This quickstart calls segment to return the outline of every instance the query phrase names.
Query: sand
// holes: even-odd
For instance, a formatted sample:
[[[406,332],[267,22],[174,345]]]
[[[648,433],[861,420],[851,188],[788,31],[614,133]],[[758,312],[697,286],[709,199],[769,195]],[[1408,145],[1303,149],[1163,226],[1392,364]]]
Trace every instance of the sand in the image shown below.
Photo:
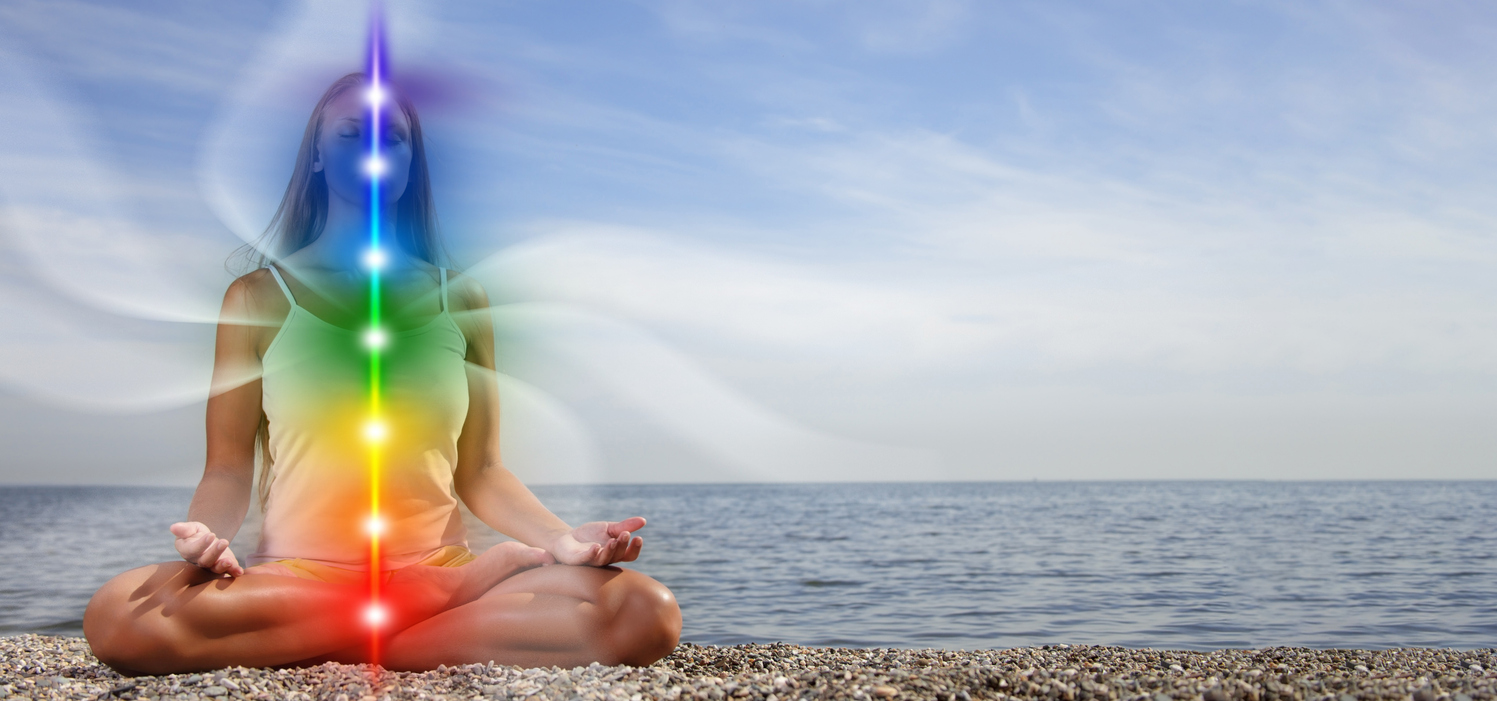
[[[782,644],[707,646],[684,644],[665,660],[644,668],[602,666],[526,669],[495,664],[462,666],[421,673],[380,673],[374,685],[370,667],[331,664],[296,670],[230,668],[206,673],[124,678],[98,663],[82,638],[26,635],[0,638],[0,699],[155,699],[389,701],[409,699],[528,699],[534,701],[606,700],[610,701],[763,699],[786,701],[797,699],[935,699],[939,701],[1010,698],[1061,701],[1113,699],[1125,701],[1369,701],[1376,698],[1410,701],[1484,701],[1497,699],[1497,650],[1397,649],[1376,651],[1287,648],[1193,652],[1064,645],[981,651],[819,648]]]

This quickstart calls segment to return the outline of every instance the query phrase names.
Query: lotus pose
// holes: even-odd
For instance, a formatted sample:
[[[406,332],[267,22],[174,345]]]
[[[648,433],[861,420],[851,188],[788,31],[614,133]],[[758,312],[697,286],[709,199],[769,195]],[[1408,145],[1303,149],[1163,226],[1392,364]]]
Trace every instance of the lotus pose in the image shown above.
[[[671,591],[648,576],[609,565],[638,558],[643,517],[571,527],[546,509],[500,461],[493,336],[484,289],[473,280],[442,267],[420,124],[410,101],[397,97],[377,121],[369,118],[365,76],[353,73],[332,84],[312,111],[285,196],[258,251],[261,267],[233,281],[224,299],[216,340],[213,391],[207,406],[207,464],[184,521],[170,526],[183,561],[147,565],[118,575],[97,591],[84,614],[83,630],[98,659],[124,674],[160,674],[231,666],[284,666],[372,660],[397,671],[487,661],[522,665],[649,664],[675,649],[682,619]],[[242,565],[228,546],[247,514],[253,488],[259,492],[265,519],[256,551]],[[476,555],[468,550],[458,499],[481,521],[514,539]],[[370,249],[371,222],[390,245]],[[380,163],[368,160],[369,139],[379,138]],[[371,189],[379,192],[378,219],[371,215]],[[377,372],[371,369],[370,349],[379,349]],[[369,326],[374,303],[380,326]]]

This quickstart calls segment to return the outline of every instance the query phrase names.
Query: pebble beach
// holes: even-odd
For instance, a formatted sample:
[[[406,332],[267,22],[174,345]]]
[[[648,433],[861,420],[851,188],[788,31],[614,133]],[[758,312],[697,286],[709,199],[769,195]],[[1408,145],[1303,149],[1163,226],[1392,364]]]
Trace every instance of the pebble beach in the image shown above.
[[[1497,699],[1497,650],[1397,649],[1372,651],[1283,648],[1197,652],[1068,645],[975,651],[825,648],[780,644],[713,646],[682,644],[673,654],[649,667],[603,666],[528,669],[494,664],[473,664],[420,673],[387,672],[366,666],[328,664],[313,668],[280,670],[236,667],[201,673],[125,678],[97,662],[83,638],[31,634],[0,638],[0,699],[99,699],[392,701],[411,699],[479,699],[545,701],[642,701],[652,699],[716,701],[821,699],[970,701],[974,699],[1165,701],[1368,701],[1379,698],[1406,701],[1484,701]]]

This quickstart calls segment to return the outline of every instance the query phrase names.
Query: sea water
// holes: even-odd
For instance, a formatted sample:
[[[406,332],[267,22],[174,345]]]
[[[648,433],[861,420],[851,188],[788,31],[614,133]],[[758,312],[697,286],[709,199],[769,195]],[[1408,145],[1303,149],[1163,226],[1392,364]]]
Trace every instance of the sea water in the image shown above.
[[[646,516],[644,553],[628,566],[653,576],[674,590],[683,611],[685,641],[710,644],[768,641],[863,647],[936,647],[968,649],[1063,643],[1194,649],[1288,646],[1378,648],[1401,646],[1497,647],[1497,482],[996,482],[852,484],[537,486],[537,496],[568,522]],[[0,487],[0,635],[27,632],[81,635],[81,615],[92,592],[114,574],[147,563],[177,559],[167,527],[186,516],[189,489],[98,487]],[[466,513],[475,550],[503,538]],[[241,558],[253,550],[257,522],[253,516],[233,542]]]

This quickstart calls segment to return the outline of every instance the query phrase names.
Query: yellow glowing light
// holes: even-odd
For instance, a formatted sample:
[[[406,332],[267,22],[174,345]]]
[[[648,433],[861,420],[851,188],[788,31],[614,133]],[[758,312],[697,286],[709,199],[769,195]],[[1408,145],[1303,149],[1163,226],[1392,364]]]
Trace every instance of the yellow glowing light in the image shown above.
[[[365,618],[368,623],[373,626],[378,626],[386,620],[387,614],[386,610],[377,604],[372,604],[365,610]]]
[[[370,420],[364,427],[364,434],[365,438],[371,441],[381,441],[387,436],[387,428],[385,424],[378,420]]]
[[[368,519],[366,526],[369,532],[376,535],[383,532],[385,525],[383,520],[376,516]]]
[[[388,335],[382,329],[376,328],[371,328],[364,335],[364,341],[367,346],[373,349],[379,349],[384,347],[388,340]]]

